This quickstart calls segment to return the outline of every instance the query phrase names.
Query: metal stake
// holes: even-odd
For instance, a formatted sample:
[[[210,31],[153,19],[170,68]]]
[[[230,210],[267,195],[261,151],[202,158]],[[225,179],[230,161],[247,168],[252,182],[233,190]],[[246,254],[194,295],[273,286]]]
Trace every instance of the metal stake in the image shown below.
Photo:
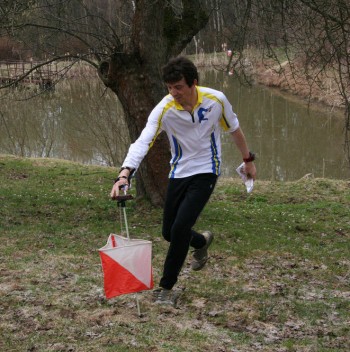
[[[117,198],[118,201],[117,205],[123,209],[123,212],[125,227],[127,238],[130,242],[130,237],[129,233],[127,217],[126,212],[126,200],[131,199],[132,199],[132,196],[126,195],[122,196]],[[142,316],[140,308],[139,297],[137,293],[135,293],[136,302],[137,306],[138,316],[140,317]]]

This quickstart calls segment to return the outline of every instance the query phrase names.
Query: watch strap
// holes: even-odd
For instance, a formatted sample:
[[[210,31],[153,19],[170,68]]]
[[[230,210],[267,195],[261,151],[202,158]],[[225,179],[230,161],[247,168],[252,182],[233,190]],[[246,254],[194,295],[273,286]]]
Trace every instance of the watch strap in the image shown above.
[[[243,158],[243,161],[247,163],[247,162],[251,162],[255,160],[255,154],[251,152],[249,152],[249,157],[247,158]]]

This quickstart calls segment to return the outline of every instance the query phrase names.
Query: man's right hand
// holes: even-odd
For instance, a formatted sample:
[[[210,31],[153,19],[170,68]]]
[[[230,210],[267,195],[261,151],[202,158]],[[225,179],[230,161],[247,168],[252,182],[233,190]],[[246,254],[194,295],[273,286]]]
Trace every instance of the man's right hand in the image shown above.
[[[121,189],[127,190],[129,186],[128,178],[130,173],[129,171],[125,169],[126,170],[122,170],[112,188],[110,195],[111,198],[114,199],[119,196],[120,190]]]

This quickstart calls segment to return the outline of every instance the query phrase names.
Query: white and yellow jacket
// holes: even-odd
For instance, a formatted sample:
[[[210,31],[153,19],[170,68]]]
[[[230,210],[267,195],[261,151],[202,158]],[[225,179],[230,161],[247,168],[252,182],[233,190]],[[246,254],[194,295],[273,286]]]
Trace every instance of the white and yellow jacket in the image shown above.
[[[198,100],[191,114],[180,106],[170,94],[164,97],[154,109],[149,116],[147,124],[139,137],[130,147],[127,155],[122,166],[126,166],[137,169],[142,160],[152,146],[156,138],[161,131],[165,131],[169,139],[172,157],[170,161],[171,169],[169,175],[170,178],[180,178],[203,173],[213,173],[220,176],[221,151],[220,128],[231,133],[239,127],[239,122],[236,115],[233,111],[232,107],[225,95],[221,92],[210,88],[197,86]]]

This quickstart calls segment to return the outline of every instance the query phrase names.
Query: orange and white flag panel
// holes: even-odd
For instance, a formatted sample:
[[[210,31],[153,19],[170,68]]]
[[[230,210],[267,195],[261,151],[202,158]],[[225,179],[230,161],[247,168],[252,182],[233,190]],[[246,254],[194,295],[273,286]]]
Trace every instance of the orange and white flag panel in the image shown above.
[[[99,250],[104,277],[104,286],[106,298],[111,298],[119,295],[153,289],[152,260],[152,242],[146,240],[130,239],[114,234],[110,234],[106,245]]]

